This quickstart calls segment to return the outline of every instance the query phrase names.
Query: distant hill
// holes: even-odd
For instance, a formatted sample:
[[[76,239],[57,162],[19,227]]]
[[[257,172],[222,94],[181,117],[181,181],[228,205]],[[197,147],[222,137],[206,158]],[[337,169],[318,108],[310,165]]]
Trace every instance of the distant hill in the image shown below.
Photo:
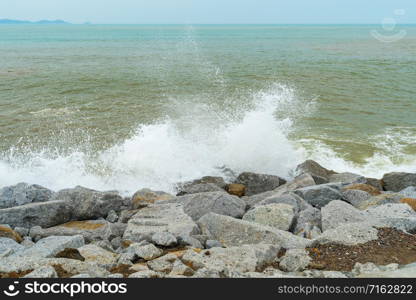
[[[35,22],[30,21],[18,20],[4,19],[0,19],[0,24],[71,24],[61,20],[47,20],[33,21]]]

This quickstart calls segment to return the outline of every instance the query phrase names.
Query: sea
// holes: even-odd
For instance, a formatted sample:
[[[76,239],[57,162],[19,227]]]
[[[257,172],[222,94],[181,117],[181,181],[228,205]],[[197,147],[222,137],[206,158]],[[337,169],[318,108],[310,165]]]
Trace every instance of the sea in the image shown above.
[[[99,190],[116,190],[128,194],[144,187],[172,192],[176,183],[208,175],[228,177],[246,171],[278,175],[289,179],[294,176],[296,165],[307,159],[315,160],[325,167],[340,172],[351,172],[378,178],[390,171],[416,172],[416,25],[407,25],[385,28],[378,24],[371,25],[187,25],[0,25],[0,187],[23,182],[40,185],[56,190],[80,185]]]

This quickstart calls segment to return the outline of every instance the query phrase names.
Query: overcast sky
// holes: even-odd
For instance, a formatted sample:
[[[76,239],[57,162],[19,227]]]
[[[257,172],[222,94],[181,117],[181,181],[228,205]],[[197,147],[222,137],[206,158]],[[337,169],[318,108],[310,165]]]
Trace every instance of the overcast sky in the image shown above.
[[[146,23],[171,24],[175,23],[190,24],[217,23],[221,24],[232,23],[281,23],[285,24],[296,23],[316,23],[320,24],[329,23],[369,23],[378,24],[385,18],[393,18],[399,23],[416,23],[416,0],[374,0],[370,1],[360,0],[223,0],[0,0],[0,18],[31,20],[48,19],[61,19],[75,23],[91,22],[96,23],[134,23],[141,24]]]

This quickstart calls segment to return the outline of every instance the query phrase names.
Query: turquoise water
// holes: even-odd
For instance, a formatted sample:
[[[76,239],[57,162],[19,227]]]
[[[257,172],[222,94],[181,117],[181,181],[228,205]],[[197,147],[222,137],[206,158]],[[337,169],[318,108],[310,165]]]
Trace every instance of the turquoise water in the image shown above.
[[[247,170],[272,173],[288,177],[295,164],[306,158],[312,158],[331,168],[374,176],[393,170],[416,171],[416,26],[401,26],[387,33],[378,25],[355,26],[243,25],[1,25],[0,30],[0,186],[22,181],[42,184],[55,189],[81,184],[96,188],[132,191],[142,186],[169,189],[172,183],[204,175],[221,173],[219,167],[226,166],[238,171]],[[372,35],[372,29],[389,36],[403,29],[405,37],[391,43],[382,42]]]

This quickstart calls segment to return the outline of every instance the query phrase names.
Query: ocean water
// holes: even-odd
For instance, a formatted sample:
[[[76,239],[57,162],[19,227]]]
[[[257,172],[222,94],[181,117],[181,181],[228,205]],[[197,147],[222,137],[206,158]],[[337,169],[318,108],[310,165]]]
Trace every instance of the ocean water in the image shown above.
[[[396,32],[384,32],[379,25],[316,25],[312,26],[254,25],[1,25],[0,30],[0,187],[23,181],[40,184],[55,190],[80,185],[103,190],[116,189],[129,194],[142,187],[171,191],[174,183],[206,175],[222,175],[225,167],[235,172],[252,171],[291,177],[295,166],[307,158],[314,159],[329,168],[377,177],[388,171],[416,171],[416,26],[401,26],[395,29],[405,31],[405,37],[389,44],[372,37],[372,29],[389,36]]]

